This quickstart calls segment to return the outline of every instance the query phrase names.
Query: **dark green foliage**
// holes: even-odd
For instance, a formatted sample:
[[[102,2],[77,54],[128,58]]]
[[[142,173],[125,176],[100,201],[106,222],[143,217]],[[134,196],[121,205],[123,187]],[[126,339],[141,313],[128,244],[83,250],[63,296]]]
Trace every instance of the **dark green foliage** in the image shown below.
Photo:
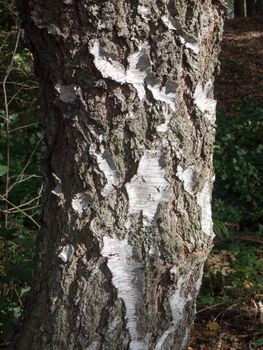
[[[7,340],[12,334],[14,325],[21,312],[24,298],[30,289],[32,277],[32,259],[34,248],[35,237],[38,227],[41,192],[42,177],[39,167],[40,159],[43,152],[42,137],[39,126],[37,100],[37,84],[32,73],[33,62],[31,53],[25,48],[21,39],[22,33],[18,31],[16,24],[16,17],[12,3],[0,2],[0,59],[1,63],[0,72],[0,80],[4,83],[0,93],[0,210],[1,219],[0,228],[0,343]]]
[[[214,249],[208,260],[205,271],[201,293],[199,297],[199,302],[202,305],[211,305],[220,303],[223,305],[227,305],[234,302],[239,299],[240,300],[247,301],[256,295],[262,295],[263,291],[263,262],[261,258],[261,252],[256,245],[244,243],[231,243],[229,244],[222,244]]]
[[[231,115],[225,115],[222,111],[218,111],[217,121],[218,125],[214,157],[214,162],[216,177],[213,201],[213,214],[214,230],[217,236],[217,243],[208,260],[199,301],[200,305],[211,305],[216,304],[227,305],[239,299],[248,301],[252,297],[263,294],[263,274],[262,249],[255,243],[240,241],[246,237],[263,237],[263,106],[250,98],[237,102],[233,107]]]
[[[218,127],[214,158],[214,162],[216,177],[214,192],[213,212],[215,224],[215,232],[221,237],[227,235],[230,225],[224,227],[224,223],[238,225],[241,230],[257,231],[259,223],[263,221],[263,106],[252,99],[247,99],[234,104],[232,115],[226,115],[222,112],[218,111]]]

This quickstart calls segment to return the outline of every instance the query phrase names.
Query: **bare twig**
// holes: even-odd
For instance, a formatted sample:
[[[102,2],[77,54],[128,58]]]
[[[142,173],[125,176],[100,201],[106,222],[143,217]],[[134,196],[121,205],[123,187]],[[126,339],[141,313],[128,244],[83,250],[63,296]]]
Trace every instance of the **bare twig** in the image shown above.
[[[10,134],[11,133],[18,130],[24,129],[29,127],[38,125],[39,124],[38,122],[34,122],[34,123],[29,124],[14,128],[10,130]]]
[[[15,185],[23,180],[24,174],[24,173],[26,169],[29,165],[37,149],[37,148],[41,142],[42,140],[42,138],[40,138],[34,147],[29,158],[24,167],[20,173],[18,179],[20,176],[20,179],[15,181],[15,183],[14,183],[9,187],[8,192],[10,192]]]
[[[23,210],[22,210],[15,205],[4,197],[5,196],[0,195],[0,198],[4,201],[6,202],[14,208],[18,210],[21,213],[27,217],[39,228],[40,228],[40,225],[32,218],[33,217],[29,215]]]
[[[199,314],[211,309],[218,307],[216,306],[224,305],[224,303],[222,302],[220,303],[214,304],[206,307],[202,309],[197,311],[196,314]]]
[[[221,239],[217,237],[214,240],[214,244],[220,243],[228,241],[237,240],[249,241],[255,243],[263,244],[263,237],[258,236],[250,234],[243,235],[241,234],[236,234],[235,237],[227,238],[223,238]]]
[[[14,95],[10,98],[8,102],[8,107],[10,105],[12,101],[16,99],[16,96],[24,89],[21,87],[17,90],[19,91],[16,91]]]
[[[16,295],[19,302],[20,308],[23,304],[18,292],[17,291],[15,284],[11,281],[12,282],[10,282],[13,289]]]
[[[16,207],[18,208],[22,208],[28,205],[33,203],[33,202],[38,200],[39,198],[39,196],[35,197],[27,202],[19,205],[19,206]]]
[[[36,209],[41,207],[41,205],[35,205],[30,207],[24,208],[21,209],[21,210],[17,210],[14,208],[10,208],[8,212],[8,214],[11,214],[18,213],[22,210],[24,211],[22,212],[25,212],[31,210]],[[5,213],[5,210],[0,210],[1,212]],[[34,214],[35,216],[35,213],[34,213],[30,215],[32,216],[31,217],[33,217]]]
[[[15,180],[17,181],[9,188],[9,192],[13,189],[14,185],[15,187],[16,185],[29,180],[29,179],[37,177],[42,177],[34,174],[32,175],[19,175],[15,177],[20,179],[19,180]],[[11,177],[10,178],[10,179],[14,177],[13,176]],[[25,177],[26,176],[28,177]]]
[[[20,83],[18,82],[8,81],[7,80],[6,85],[9,84],[17,86],[21,86],[23,88],[21,89],[28,90],[38,89],[39,87],[38,85],[31,85],[33,86],[29,85]],[[37,84],[36,83],[35,81],[31,81],[35,83],[33,84]],[[2,81],[1,83],[3,83]]]
[[[5,189],[5,200],[6,198],[5,209],[8,211],[9,206],[8,205],[9,182],[10,162],[10,124],[9,109],[6,85],[7,80],[13,68],[14,61],[15,55],[17,51],[18,46],[21,33],[20,29],[17,34],[17,36],[14,49],[12,55],[11,61],[7,69],[7,71],[3,81],[3,91],[4,97],[5,111],[6,117],[5,121],[6,127],[6,151],[7,167]],[[5,259],[6,265],[8,262],[8,246],[9,245],[5,244]],[[7,211],[4,215],[4,223],[6,229],[8,225],[8,213]]]

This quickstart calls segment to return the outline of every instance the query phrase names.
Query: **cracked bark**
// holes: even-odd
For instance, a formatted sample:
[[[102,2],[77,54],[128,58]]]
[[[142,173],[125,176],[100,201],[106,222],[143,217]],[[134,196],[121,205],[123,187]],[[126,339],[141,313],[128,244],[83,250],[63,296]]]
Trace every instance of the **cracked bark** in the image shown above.
[[[201,283],[203,264],[211,248],[213,236],[211,217],[212,157],[215,122],[215,102],[213,98],[213,83],[222,32],[223,14],[224,10],[220,1],[147,0],[134,1],[35,0],[17,2],[28,42],[35,58],[35,70],[40,83],[40,99],[47,151],[44,162],[45,188],[42,227],[38,235],[32,292],[14,344],[15,349],[57,350],[62,349],[172,350],[186,349],[195,311],[195,301]]]

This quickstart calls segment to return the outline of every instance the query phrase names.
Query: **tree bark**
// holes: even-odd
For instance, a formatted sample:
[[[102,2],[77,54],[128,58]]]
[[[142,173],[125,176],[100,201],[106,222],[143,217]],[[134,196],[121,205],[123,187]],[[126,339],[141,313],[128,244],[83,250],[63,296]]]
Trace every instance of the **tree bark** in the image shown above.
[[[247,13],[247,17],[255,16],[257,11],[256,7],[257,3],[256,5],[256,0],[248,0],[246,1]]]
[[[234,13],[235,17],[244,17],[246,16],[245,7],[245,0],[234,0]]]
[[[203,264],[212,246],[211,193],[213,179],[212,156],[215,128],[215,102],[213,98],[213,83],[222,31],[224,9],[220,1],[151,0],[135,2],[126,0],[107,1],[75,0],[23,0],[18,4],[27,38],[35,58],[35,70],[40,83],[40,99],[47,150],[44,163],[45,183],[42,230],[38,234],[32,292],[14,345],[16,349],[58,350],[67,349],[105,350],[186,349],[195,312],[195,304],[202,277]]]
[[[258,16],[263,16],[263,0],[257,0],[257,4],[256,13]]]

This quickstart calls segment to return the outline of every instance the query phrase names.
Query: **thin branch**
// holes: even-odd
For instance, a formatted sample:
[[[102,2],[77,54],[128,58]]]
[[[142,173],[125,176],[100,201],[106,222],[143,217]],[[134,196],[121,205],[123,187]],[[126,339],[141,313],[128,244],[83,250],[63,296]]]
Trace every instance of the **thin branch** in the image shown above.
[[[29,207],[21,209],[24,211],[22,212],[24,212],[38,208],[42,207],[40,206],[42,205],[36,205]],[[15,208],[11,208],[8,213],[10,214],[14,214],[20,212],[20,210],[16,210]],[[2,209],[1,211],[5,213],[4,209],[3,211]]]
[[[17,186],[16,185],[26,181],[34,177],[42,177],[37,175],[33,174],[35,175],[29,175],[28,177],[24,178],[26,175],[19,175],[15,177],[17,178],[21,178],[15,182],[9,189],[9,193],[13,188],[13,187]],[[10,178],[11,180],[11,177]]]
[[[234,241],[238,240],[247,241],[254,243],[263,244],[263,237],[258,236],[250,234],[243,235],[241,234],[236,234],[236,236],[235,237],[223,238],[222,239],[217,237],[214,240],[214,244],[216,244],[229,241]]]
[[[17,34],[15,45],[12,56],[11,61],[7,69],[7,71],[3,81],[3,87],[4,101],[6,118],[5,122],[6,124],[6,151],[7,167],[5,189],[5,197],[6,202],[5,204],[5,208],[8,212],[9,207],[8,204],[9,183],[10,161],[10,124],[9,109],[6,85],[7,80],[13,68],[14,60],[17,50],[21,33],[21,29],[20,29]],[[9,245],[5,244],[5,259],[6,265],[8,262],[8,246]],[[5,213],[4,218],[4,225],[6,229],[8,225],[8,213]]]
[[[19,175],[20,179],[21,180],[18,180],[13,184],[9,187],[8,192],[10,192],[15,185],[23,179],[24,173],[26,169],[30,163],[37,149],[37,148],[42,140],[42,138],[40,138],[33,149],[33,150],[29,158],[24,167],[20,173]]]
[[[11,129],[10,132],[11,133],[18,130],[24,129],[29,127],[34,126],[39,124],[39,122],[36,122],[22,126]]]
[[[28,204],[32,204],[31,203],[38,200],[39,198],[39,196],[35,197],[27,202],[19,205],[18,204],[17,208],[21,208],[28,205]]]
[[[23,304],[18,292],[17,291],[16,287],[15,286],[11,280],[10,282],[12,287],[15,292],[16,295],[20,305],[20,308]]]
[[[39,87],[38,85],[32,85],[34,86],[29,85],[16,82],[11,81],[7,81],[6,84],[9,84],[17,86],[21,86],[23,90],[24,89],[25,90],[38,89]],[[31,81],[34,82],[36,84],[36,82],[35,81]],[[2,81],[1,83],[3,83]]]
[[[40,225],[32,218],[33,217],[27,214],[27,213],[20,209],[15,205],[5,198],[4,196],[0,195],[0,197],[2,200],[6,202],[14,208],[15,208],[21,213],[27,217],[39,228],[40,228]]]
[[[18,91],[15,92],[15,93],[8,102],[8,107],[15,98],[16,100],[16,97],[23,89],[21,86],[18,90]]]
[[[218,306],[226,304],[223,302],[220,303],[214,304],[206,307],[202,309],[197,311],[196,314],[199,314],[206,311],[217,307]]]
[[[34,174],[24,174],[23,177],[28,176],[29,178],[33,177],[42,178],[42,176]],[[10,176],[10,179],[19,178],[22,176],[20,175],[14,175]],[[28,180],[26,179],[24,180],[22,181],[24,181]]]

